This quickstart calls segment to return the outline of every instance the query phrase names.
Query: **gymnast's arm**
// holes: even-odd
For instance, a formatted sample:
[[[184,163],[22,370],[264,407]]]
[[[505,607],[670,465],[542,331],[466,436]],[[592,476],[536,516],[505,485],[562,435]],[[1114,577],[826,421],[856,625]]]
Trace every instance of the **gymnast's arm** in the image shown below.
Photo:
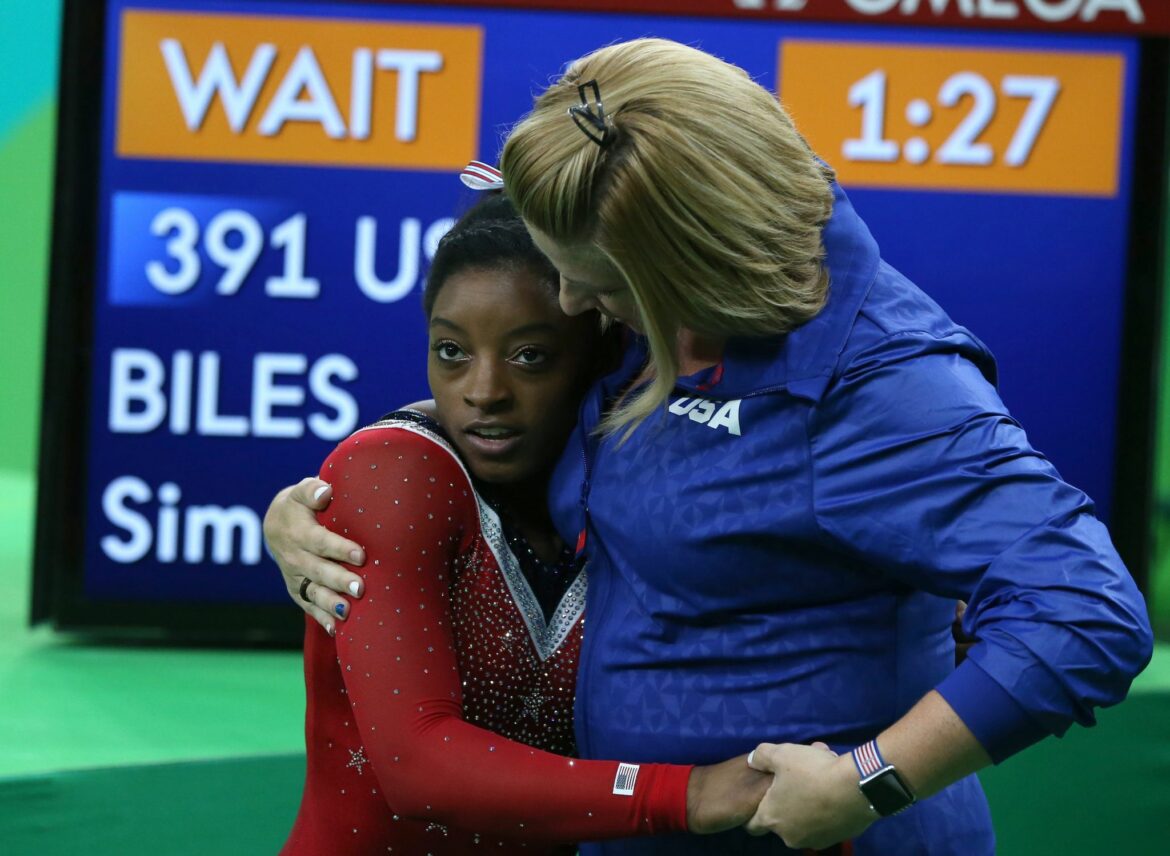
[[[401,429],[379,428],[359,432],[336,448],[323,467],[321,476],[333,484],[335,496],[320,521],[360,545],[368,558],[361,572],[367,590],[336,634],[337,653],[356,722],[390,808],[399,816],[436,821],[478,831],[540,840],[577,841],[687,830],[712,832],[747,821],[768,782],[738,760],[692,772],[691,766],[641,764],[633,797],[613,794],[618,762],[572,759],[533,749],[466,722],[462,717],[462,685],[454,644],[449,588],[453,566],[478,529],[478,513],[471,485],[451,453],[424,437]]]

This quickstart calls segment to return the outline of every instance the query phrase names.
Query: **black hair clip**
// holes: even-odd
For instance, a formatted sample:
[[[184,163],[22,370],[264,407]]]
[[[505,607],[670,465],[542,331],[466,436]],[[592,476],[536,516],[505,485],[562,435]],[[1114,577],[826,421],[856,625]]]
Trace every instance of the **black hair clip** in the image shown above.
[[[604,110],[597,82],[595,79],[577,86],[581,104],[569,107],[567,112],[577,127],[588,137],[600,147],[604,148],[611,140],[611,128],[606,124]],[[592,89],[593,104],[591,105],[587,96],[587,89]]]

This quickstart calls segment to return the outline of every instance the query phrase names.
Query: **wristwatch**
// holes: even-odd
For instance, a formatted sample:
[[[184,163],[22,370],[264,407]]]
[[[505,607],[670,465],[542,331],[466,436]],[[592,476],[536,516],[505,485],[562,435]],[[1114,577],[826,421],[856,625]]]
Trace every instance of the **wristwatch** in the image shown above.
[[[887,763],[881,755],[875,739],[854,749],[851,754],[860,775],[859,790],[869,803],[871,809],[883,818],[902,812],[916,801],[915,795],[893,765]]]

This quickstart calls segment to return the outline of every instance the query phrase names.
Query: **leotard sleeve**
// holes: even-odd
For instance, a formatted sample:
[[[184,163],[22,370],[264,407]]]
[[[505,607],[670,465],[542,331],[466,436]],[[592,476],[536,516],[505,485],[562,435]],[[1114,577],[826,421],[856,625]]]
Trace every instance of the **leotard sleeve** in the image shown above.
[[[353,601],[348,619],[337,624],[336,651],[349,701],[369,759],[391,810],[399,816],[436,822],[486,834],[567,842],[685,831],[689,765],[639,764],[631,796],[615,794],[620,762],[573,759],[540,751],[471,724],[462,718],[462,683],[453,642],[450,579],[456,562],[479,532],[478,510],[473,489],[460,464],[447,449],[426,436],[401,428],[374,427],[357,433],[339,445],[324,464],[320,476],[334,485],[334,500],[318,518],[330,528],[363,545],[366,553],[364,597]]]

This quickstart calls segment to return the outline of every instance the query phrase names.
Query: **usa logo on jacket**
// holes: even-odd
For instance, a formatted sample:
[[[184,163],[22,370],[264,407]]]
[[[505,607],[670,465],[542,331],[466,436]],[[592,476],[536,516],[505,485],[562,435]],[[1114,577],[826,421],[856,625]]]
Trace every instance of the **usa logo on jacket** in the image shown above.
[[[669,413],[680,416],[687,416],[693,421],[714,429],[722,428],[732,435],[741,436],[739,414],[741,399],[735,399],[720,403],[708,399],[681,397],[668,406]]]

